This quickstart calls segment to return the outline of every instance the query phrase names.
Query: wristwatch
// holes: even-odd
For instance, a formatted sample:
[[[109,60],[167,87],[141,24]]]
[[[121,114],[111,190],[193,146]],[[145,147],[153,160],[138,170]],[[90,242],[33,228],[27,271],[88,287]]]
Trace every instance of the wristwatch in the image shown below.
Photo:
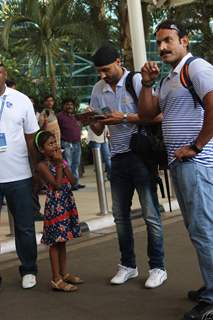
[[[128,115],[129,114],[125,113],[123,115],[123,121],[121,122],[125,123],[128,123]]]
[[[196,154],[200,153],[204,150],[202,149],[197,147],[196,143],[194,142],[193,141],[190,145],[190,147],[194,152],[195,150]]]

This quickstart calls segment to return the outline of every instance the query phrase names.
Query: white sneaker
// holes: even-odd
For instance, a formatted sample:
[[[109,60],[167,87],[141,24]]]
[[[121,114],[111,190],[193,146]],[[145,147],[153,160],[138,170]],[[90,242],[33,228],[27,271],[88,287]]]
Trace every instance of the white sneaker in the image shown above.
[[[125,283],[128,279],[134,278],[138,276],[138,270],[136,266],[136,268],[132,268],[124,266],[119,264],[118,266],[118,270],[115,276],[111,279],[110,283],[113,284],[121,284]]]
[[[31,288],[35,286],[37,282],[36,281],[36,276],[32,274],[27,274],[23,276],[22,279],[22,287],[23,289],[27,289]]]
[[[167,278],[167,272],[164,270],[156,268],[149,270],[149,276],[145,283],[145,287],[148,288],[155,288],[163,284],[164,280],[165,282]]]

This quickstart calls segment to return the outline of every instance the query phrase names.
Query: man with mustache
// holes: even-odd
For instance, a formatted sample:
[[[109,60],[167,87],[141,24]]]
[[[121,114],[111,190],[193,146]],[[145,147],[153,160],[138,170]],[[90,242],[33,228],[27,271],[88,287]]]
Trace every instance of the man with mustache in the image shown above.
[[[159,88],[153,96],[152,86],[160,73],[158,65],[152,61],[146,62],[141,71],[143,79],[143,86],[139,100],[139,113],[142,118],[150,119],[161,112],[163,113],[163,120],[162,125],[164,140],[167,147],[170,170],[177,197],[189,235],[198,255],[199,264],[204,283],[203,287],[196,291],[189,291],[188,298],[199,303],[193,309],[184,315],[184,320],[199,320],[204,319],[206,314],[213,310],[213,216],[212,212],[213,194],[213,82],[213,66],[201,58],[194,59],[189,65],[189,76],[196,93],[202,102],[201,106],[199,99],[195,100],[189,90],[183,87],[180,81],[180,72],[187,59],[192,56],[188,51],[189,40],[186,32],[181,25],[168,20],[159,24],[156,30],[156,39],[161,58],[164,63],[171,65],[172,69],[167,77],[163,81]]]
[[[140,158],[131,151],[129,145],[132,134],[138,131],[137,123],[139,123],[139,119],[137,107],[132,96],[126,90],[125,84],[126,78],[129,72],[123,67],[117,51],[112,45],[100,47],[93,56],[93,60],[101,79],[96,84],[93,89],[91,99],[91,105],[98,113],[102,112],[103,120],[94,120],[91,126],[92,130],[99,136],[103,131],[106,124],[109,126],[112,160],[110,184],[111,183],[112,203],[112,209],[116,225],[121,255],[121,264],[118,265],[118,269],[116,274],[111,280],[111,284],[123,284],[129,279],[137,277],[138,273],[134,249],[134,240],[130,214],[130,210],[135,189],[138,194],[144,219],[147,227],[148,241],[149,276],[145,283],[145,288],[154,288],[160,286],[167,278],[167,274],[164,265],[163,235],[155,182],[148,170]],[[135,74],[133,81],[135,91],[138,97],[141,90],[141,74]],[[106,109],[111,111],[104,115]],[[154,121],[161,121],[160,117]]]

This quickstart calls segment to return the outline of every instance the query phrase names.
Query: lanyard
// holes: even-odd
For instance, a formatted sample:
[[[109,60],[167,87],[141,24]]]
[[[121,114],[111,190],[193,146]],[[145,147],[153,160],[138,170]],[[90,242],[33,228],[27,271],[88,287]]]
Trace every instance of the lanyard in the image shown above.
[[[0,120],[1,120],[4,107],[6,99],[6,97],[8,96],[4,95],[2,101],[0,112]]]

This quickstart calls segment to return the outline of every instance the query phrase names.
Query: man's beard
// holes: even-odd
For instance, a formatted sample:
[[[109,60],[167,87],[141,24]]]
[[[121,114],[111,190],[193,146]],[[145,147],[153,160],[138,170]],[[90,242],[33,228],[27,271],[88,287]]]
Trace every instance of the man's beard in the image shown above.
[[[112,77],[114,78],[104,78],[104,81],[109,84],[111,85],[112,84],[117,84],[119,80],[117,77]]]

